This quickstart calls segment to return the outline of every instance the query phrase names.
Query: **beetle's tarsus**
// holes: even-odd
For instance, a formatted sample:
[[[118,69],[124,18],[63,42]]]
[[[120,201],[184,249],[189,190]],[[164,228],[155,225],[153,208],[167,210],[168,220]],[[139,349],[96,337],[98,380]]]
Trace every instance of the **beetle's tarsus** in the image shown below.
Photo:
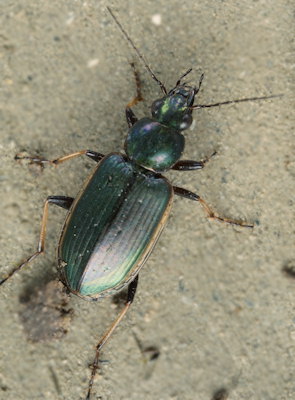
[[[64,156],[51,160],[43,158],[39,156],[21,156],[17,153],[14,158],[16,160],[30,160],[30,164],[36,164],[42,167],[43,168],[45,164],[50,164],[56,166],[64,162],[80,156],[85,155],[97,162],[99,162],[104,156],[103,154],[90,150],[83,150],[68,154]]]

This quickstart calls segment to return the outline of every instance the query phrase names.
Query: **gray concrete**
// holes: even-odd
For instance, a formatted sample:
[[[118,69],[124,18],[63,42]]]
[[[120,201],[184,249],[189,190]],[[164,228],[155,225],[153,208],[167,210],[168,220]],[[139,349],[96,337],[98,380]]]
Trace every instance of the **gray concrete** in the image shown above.
[[[166,1],[53,1],[47,2],[2,0],[0,21],[1,131],[1,275],[34,250],[38,237],[43,199],[50,194],[75,195],[93,164],[85,160],[75,160],[56,169],[47,167],[41,175],[38,169],[16,164],[13,159],[15,153],[24,150],[53,158],[79,149],[88,148],[106,153],[121,149],[126,130],[124,107],[134,93],[134,81],[128,61],[136,60],[142,74],[145,102],[135,109],[139,116],[147,115],[150,103],[159,95],[159,90],[122,37],[106,10],[106,4],[111,6],[160,78],[170,87],[188,67],[195,68],[190,78],[195,83],[205,71],[205,79],[198,103],[284,92],[284,98],[195,112],[195,125],[185,134],[187,141],[185,158],[200,159],[217,149],[219,155],[201,172],[167,174],[174,183],[198,192],[222,215],[255,222],[254,230],[239,229],[206,220],[198,205],[183,199],[176,199],[171,218],[156,248],[141,274],[137,298],[131,311],[103,352],[102,358],[108,360],[95,384],[96,399],[111,400],[209,400],[216,389],[226,386],[230,393],[229,400],[286,400],[295,398],[294,358],[295,354],[294,298],[295,280],[282,273],[283,265],[294,262],[294,143],[291,130],[294,125],[294,105],[291,70],[294,30],[292,1]],[[19,299],[25,289],[44,280],[55,268],[54,251],[65,211],[53,208],[50,213],[47,256],[33,264],[1,288],[0,398],[6,400],[77,399],[85,394],[94,344],[117,312],[109,299],[93,305],[72,296],[70,303],[75,315],[68,334],[61,340],[35,344],[28,342],[18,316],[21,306]],[[161,353],[153,368],[145,363],[132,333],[136,333],[145,346],[159,346]],[[150,21],[154,14],[162,14],[162,24],[157,26]]]

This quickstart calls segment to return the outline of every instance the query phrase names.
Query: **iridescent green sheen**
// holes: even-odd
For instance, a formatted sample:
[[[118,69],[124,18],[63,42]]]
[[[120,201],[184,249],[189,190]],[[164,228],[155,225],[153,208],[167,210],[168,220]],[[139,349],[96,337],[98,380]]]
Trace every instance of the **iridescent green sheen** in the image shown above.
[[[74,202],[64,227],[59,248],[59,263],[63,269],[64,278],[69,289],[84,296],[96,297],[102,292],[124,286],[126,279],[139,262],[149,246],[155,241],[154,235],[157,230],[170,201],[172,194],[172,188],[165,178],[158,177],[148,171],[144,172],[141,168],[137,167],[123,156],[118,154],[112,154],[105,157],[100,163],[88,182]]]
[[[128,157],[141,166],[156,172],[161,172],[170,169],[180,158],[184,149],[185,141],[180,131],[187,129],[192,124],[192,106],[194,101],[195,89],[185,85],[178,85],[162,98],[155,101],[152,106],[152,118],[143,118],[133,124],[130,129],[125,144],[125,149]]]
[[[179,132],[163,125],[154,119],[148,118],[142,118],[132,126],[128,134],[125,144],[125,149],[128,157],[141,166],[159,172],[167,170],[173,166],[180,157],[183,151],[185,142],[183,135]]]
[[[190,88],[183,87],[179,87],[174,89],[166,96],[162,98],[155,101],[152,105],[152,115],[158,122],[175,130],[185,130],[191,125],[192,121],[192,110],[190,107],[193,101],[192,93]]]

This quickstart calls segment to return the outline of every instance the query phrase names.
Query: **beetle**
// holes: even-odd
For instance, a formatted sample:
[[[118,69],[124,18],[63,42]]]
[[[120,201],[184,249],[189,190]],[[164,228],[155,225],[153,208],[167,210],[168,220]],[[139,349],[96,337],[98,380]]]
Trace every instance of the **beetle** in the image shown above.
[[[86,155],[97,163],[96,167],[85,183],[75,199],[67,196],[49,196],[44,204],[40,236],[37,250],[0,281],[0,285],[7,281],[11,276],[44,252],[49,205],[53,204],[68,210],[58,245],[58,268],[61,279],[70,292],[86,300],[93,300],[114,294],[128,286],[127,298],[123,308],[97,344],[86,399],[90,399],[101,350],[127,312],[134,299],[137,287],[139,271],[147,260],[165,225],[171,209],[174,194],[200,203],[208,217],[222,222],[245,227],[254,227],[251,224],[218,216],[200,196],[186,189],[174,186],[163,176],[164,172],[170,169],[181,171],[199,170],[204,167],[209,158],[199,161],[180,159],[184,149],[185,141],[182,132],[191,126],[193,110],[248,101],[267,99],[275,96],[256,97],[227,101],[211,104],[193,104],[200,89],[204,75],[201,75],[198,86],[191,86],[183,81],[191,70],[186,71],[177,81],[174,87],[168,91],[163,83],[159,80],[112,11],[108,8],[110,14],[121,31],[163,93],[162,97],[153,102],[151,109],[151,117],[137,118],[131,108],[142,99],[138,75],[134,70],[137,84],[137,96],[126,106],[126,118],[129,128],[125,144],[125,152],[105,155],[91,150],[81,150],[53,160],[36,157],[24,157],[16,155],[16,159],[28,159],[33,163],[43,166],[47,164],[57,165],[82,155]]]

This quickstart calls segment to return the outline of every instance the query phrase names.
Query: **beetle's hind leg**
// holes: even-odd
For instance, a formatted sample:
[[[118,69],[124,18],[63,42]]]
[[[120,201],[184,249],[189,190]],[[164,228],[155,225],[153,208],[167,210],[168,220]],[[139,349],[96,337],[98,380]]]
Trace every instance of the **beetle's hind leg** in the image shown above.
[[[88,390],[86,400],[90,400],[91,393],[94,381],[94,379],[98,369],[99,359],[100,353],[102,348],[111,336],[116,328],[119,324],[127,312],[134,299],[137,287],[138,281],[138,274],[133,281],[129,284],[126,302],[124,308],[120,312],[115,320],[101,338],[96,347],[96,352],[94,360],[91,366],[92,370],[91,375],[88,386]]]
[[[136,69],[134,62],[130,63],[130,64],[133,70],[136,86],[136,95],[127,105],[125,111],[127,122],[129,127],[131,127],[138,120],[131,108],[132,107],[139,103],[139,102],[144,100],[141,89],[141,83],[139,73]]]
[[[218,216],[202,198],[196,194],[186,189],[174,186],[173,185],[173,189],[175,194],[188,199],[192,200],[197,201],[201,204],[209,219],[213,219],[217,221],[230,224],[248,228],[253,228],[253,224],[251,224],[241,221],[223,217]]]
[[[104,156],[103,154],[90,150],[83,150],[68,154],[64,156],[51,160],[46,159],[38,156],[23,156],[19,154],[15,154],[15,160],[30,160],[30,164],[36,164],[42,167],[42,168],[46,165],[44,164],[58,165],[64,162],[72,159],[82,155],[85,155],[97,162],[99,162]]]
[[[14,273],[18,271],[35,259],[39,255],[44,253],[45,245],[46,229],[48,217],[48,208],[49,204],[54,204],[60,207],[64,208],[68,210],[71,206],[74,199],[70,197],[64,196],[49,196],[46,200],[44,205],[42,221],[40,234],[38,246],[37,251],[34,253],[19,265],[11,271],[10,271],[6,277],[0,280],[0,286],[15,274]]]

